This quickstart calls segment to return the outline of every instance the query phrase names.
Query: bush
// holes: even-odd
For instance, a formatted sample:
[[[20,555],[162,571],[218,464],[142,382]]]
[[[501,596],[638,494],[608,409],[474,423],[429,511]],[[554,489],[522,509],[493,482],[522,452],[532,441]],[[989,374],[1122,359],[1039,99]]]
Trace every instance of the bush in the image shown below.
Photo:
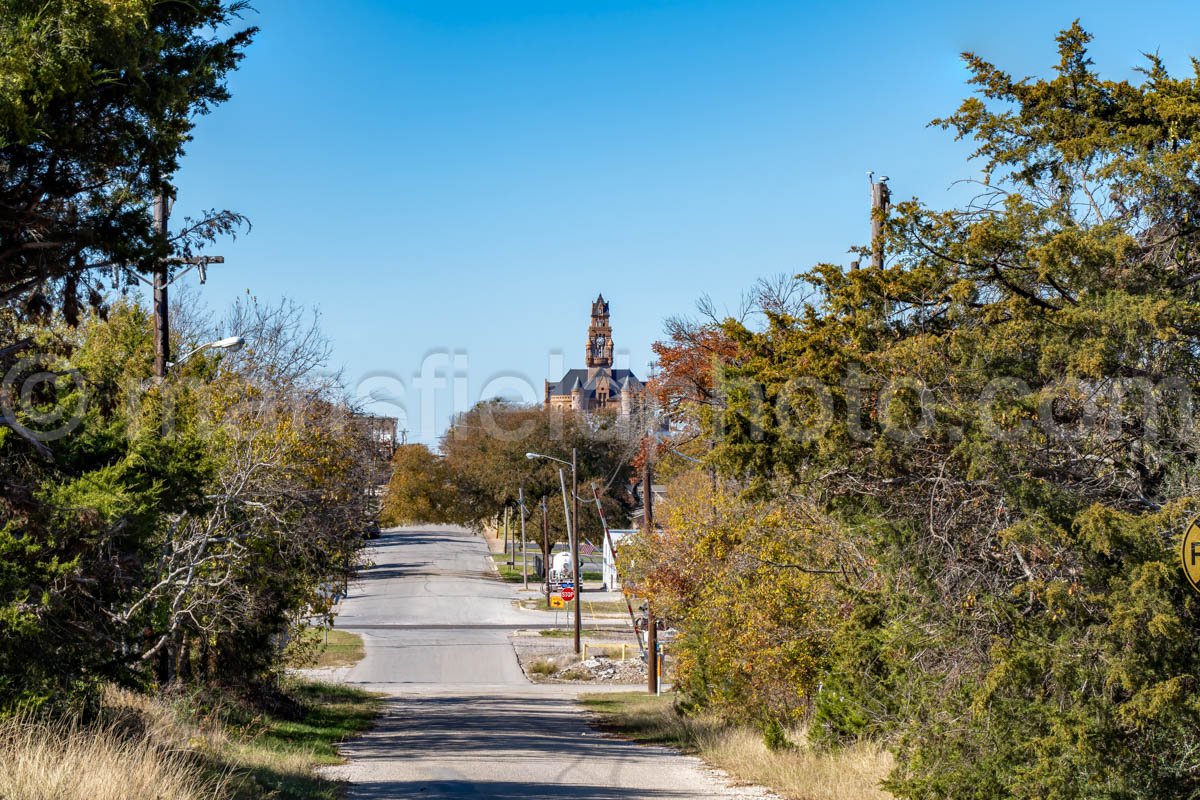
[[[791,749],[795,746],[788,737],[787,732],[783,725],[777,719],[771,719],[764,723],[762,727],[763,743],[770,751],[781,751]]]
[[[529,665],[528,670],[530,674],[546,676],[557,674],[559,671],[559,667],[552,659],[539,659],[534,661]]]

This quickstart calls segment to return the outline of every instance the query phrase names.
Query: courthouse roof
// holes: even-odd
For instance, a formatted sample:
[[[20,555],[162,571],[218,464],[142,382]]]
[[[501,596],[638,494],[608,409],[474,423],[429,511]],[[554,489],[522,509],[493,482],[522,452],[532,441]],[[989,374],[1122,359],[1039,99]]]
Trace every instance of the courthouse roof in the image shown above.
[[[585,397],[593,397],[601,377],[607,378],[617,388],[612,396],[618,396],[625,391],[640,391],[641,383],[629,369],[611,369],[601,368],[594,370],[584,369],[571,369],[558,381],[550,384],[550,396],[570,395],[577,386]]]

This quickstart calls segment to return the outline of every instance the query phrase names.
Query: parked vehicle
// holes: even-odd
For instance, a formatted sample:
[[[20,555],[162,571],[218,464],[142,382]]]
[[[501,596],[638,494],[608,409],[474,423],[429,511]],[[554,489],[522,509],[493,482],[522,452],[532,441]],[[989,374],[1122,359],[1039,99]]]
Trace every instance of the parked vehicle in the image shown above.
[[[570,552],[559,552],[552,555],[549,577],[551,584],[560,584],[565,581],[570,581],[573,576],[571,557]]]

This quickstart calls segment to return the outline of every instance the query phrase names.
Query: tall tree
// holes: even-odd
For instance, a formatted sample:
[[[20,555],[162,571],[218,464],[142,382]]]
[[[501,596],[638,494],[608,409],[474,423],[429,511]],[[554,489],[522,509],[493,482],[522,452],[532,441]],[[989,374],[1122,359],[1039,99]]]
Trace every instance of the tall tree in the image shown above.
[[[1061,33],[1054,76],[1019,80],[974,54],[965,55],[978,93],[940,124],[975,142],[982,195],[967,207],[937,211],[914,200],[897,204],[884,232],[890,259],[881,269],[850,270],[822,264],[803,277],[816,293],[802,309],[770,314],[761,329],[730,321],[723,329],[739,350],[719,371],[718,400],[708,433],[717,442],[712,460],[759,499],[794,494],[832,523],[841,544],[805,565],[827,570],[844,603],[840,623],[827,632],[825,673],[811,719],[816,737],[888,736],[901,756],[891,789],[904,798],[1046,798],[1191,797],[1199,790],[1200,706],[1189,688],[1199,670],[1200,601],[1180,575],[1176,549],[1187,511],[1194,510],[1199,450],[1189,399],[1200,386],[1200,227],[1200,74],[1176,79],[1152,56],[1138,82],[1099,77],[1086,53],[1089,36],[1077,24]]]
[[[421,444],[409,444],[398,447],[392,459],[392,473],[382,502],[381,521],[389,526],[417,523],[441,523],[450,521],[457,499],[456,490],[449,478],[443,459]]]
[[[249,6],[241,0],[196,0],[187,3],[158,0],[8,0],[0,10],[0,303],[16,303],[24,313],[39,315],[58,302],[70,323],[77,317],[80,298],[101,302],[100,270],[115,280],[128,271],[144,269],[169,251],[181,256],[241,223],[237,215],[222,211],[188,223],[166,243],[153,234],[150,201],[178,166],[196,117],[228,98],[225,81],[254,35],[254,28],[236,30],[239,14]],[[24,342],[0,341],[0,356]]]

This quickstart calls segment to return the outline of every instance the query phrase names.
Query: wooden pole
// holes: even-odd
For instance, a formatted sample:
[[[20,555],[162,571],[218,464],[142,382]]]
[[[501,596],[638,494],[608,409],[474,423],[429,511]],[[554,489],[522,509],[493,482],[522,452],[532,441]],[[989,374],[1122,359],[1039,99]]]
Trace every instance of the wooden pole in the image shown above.
[[[155,357],[154,364],[155,376],[160,380],[165,378],[170,355],[168,306],[168,261],[165,254],[156,262],[153,274],[153,290],[152,297],[154,324],[154,337]],[[159,237],[161,246],[166,247],[169,212],[169,199],[165,190],[160,190],[155,196],[153,210],[155,234]]]
[[[154,375],[160,381],[165,380],[169,358],[168,284],[169,279],[167,255],[165,251],[154,265],[152,276],[152,297],[154,356]],[[160,188],[154,197],[153,208],[153,219],[154,233],[159,238],[161,247],[166,248],[169,211],[167,194],[164,188]],[[158,656],[158,676],[161,689],[174,682],[174,672],[173,643],[169,642],[162,647]]]
[[[650,606],[648,602],[647,607],[647,682],[648,694],[658,695],[659,686],[658,665],[657,624]]]
[[[642,480],[643,500],[643,532],[648,536],[654,533],[653,514],[653,505],[651,451],[652,444],[647,436],[644,446],[644,456]]]
[[[653,515],[652,482],[653,478],[651,460],[651,439],[647,436],[643,441],[643,459],[642,482],[643,504],[643,534],[647,537],[651,536],[654,530]],[[647,662],[647,685],[649,694],[658,694],[658,666],[657,624],[653,614],[651,602],[647,598]]]
[[[877,268],[882,268],[884,261],[883,225],[888,213],[890,202],[890,190],[885,178],[878,182],[872,183],[872,209],[871,220],[872,242],[872,267]]]
[[[526,532],[525,519],[526,515],[523,494],[523,488],[519,488],[519,499],[521,542],[522,566],[523,589],[528,590],[528,571],[526,543]]]

